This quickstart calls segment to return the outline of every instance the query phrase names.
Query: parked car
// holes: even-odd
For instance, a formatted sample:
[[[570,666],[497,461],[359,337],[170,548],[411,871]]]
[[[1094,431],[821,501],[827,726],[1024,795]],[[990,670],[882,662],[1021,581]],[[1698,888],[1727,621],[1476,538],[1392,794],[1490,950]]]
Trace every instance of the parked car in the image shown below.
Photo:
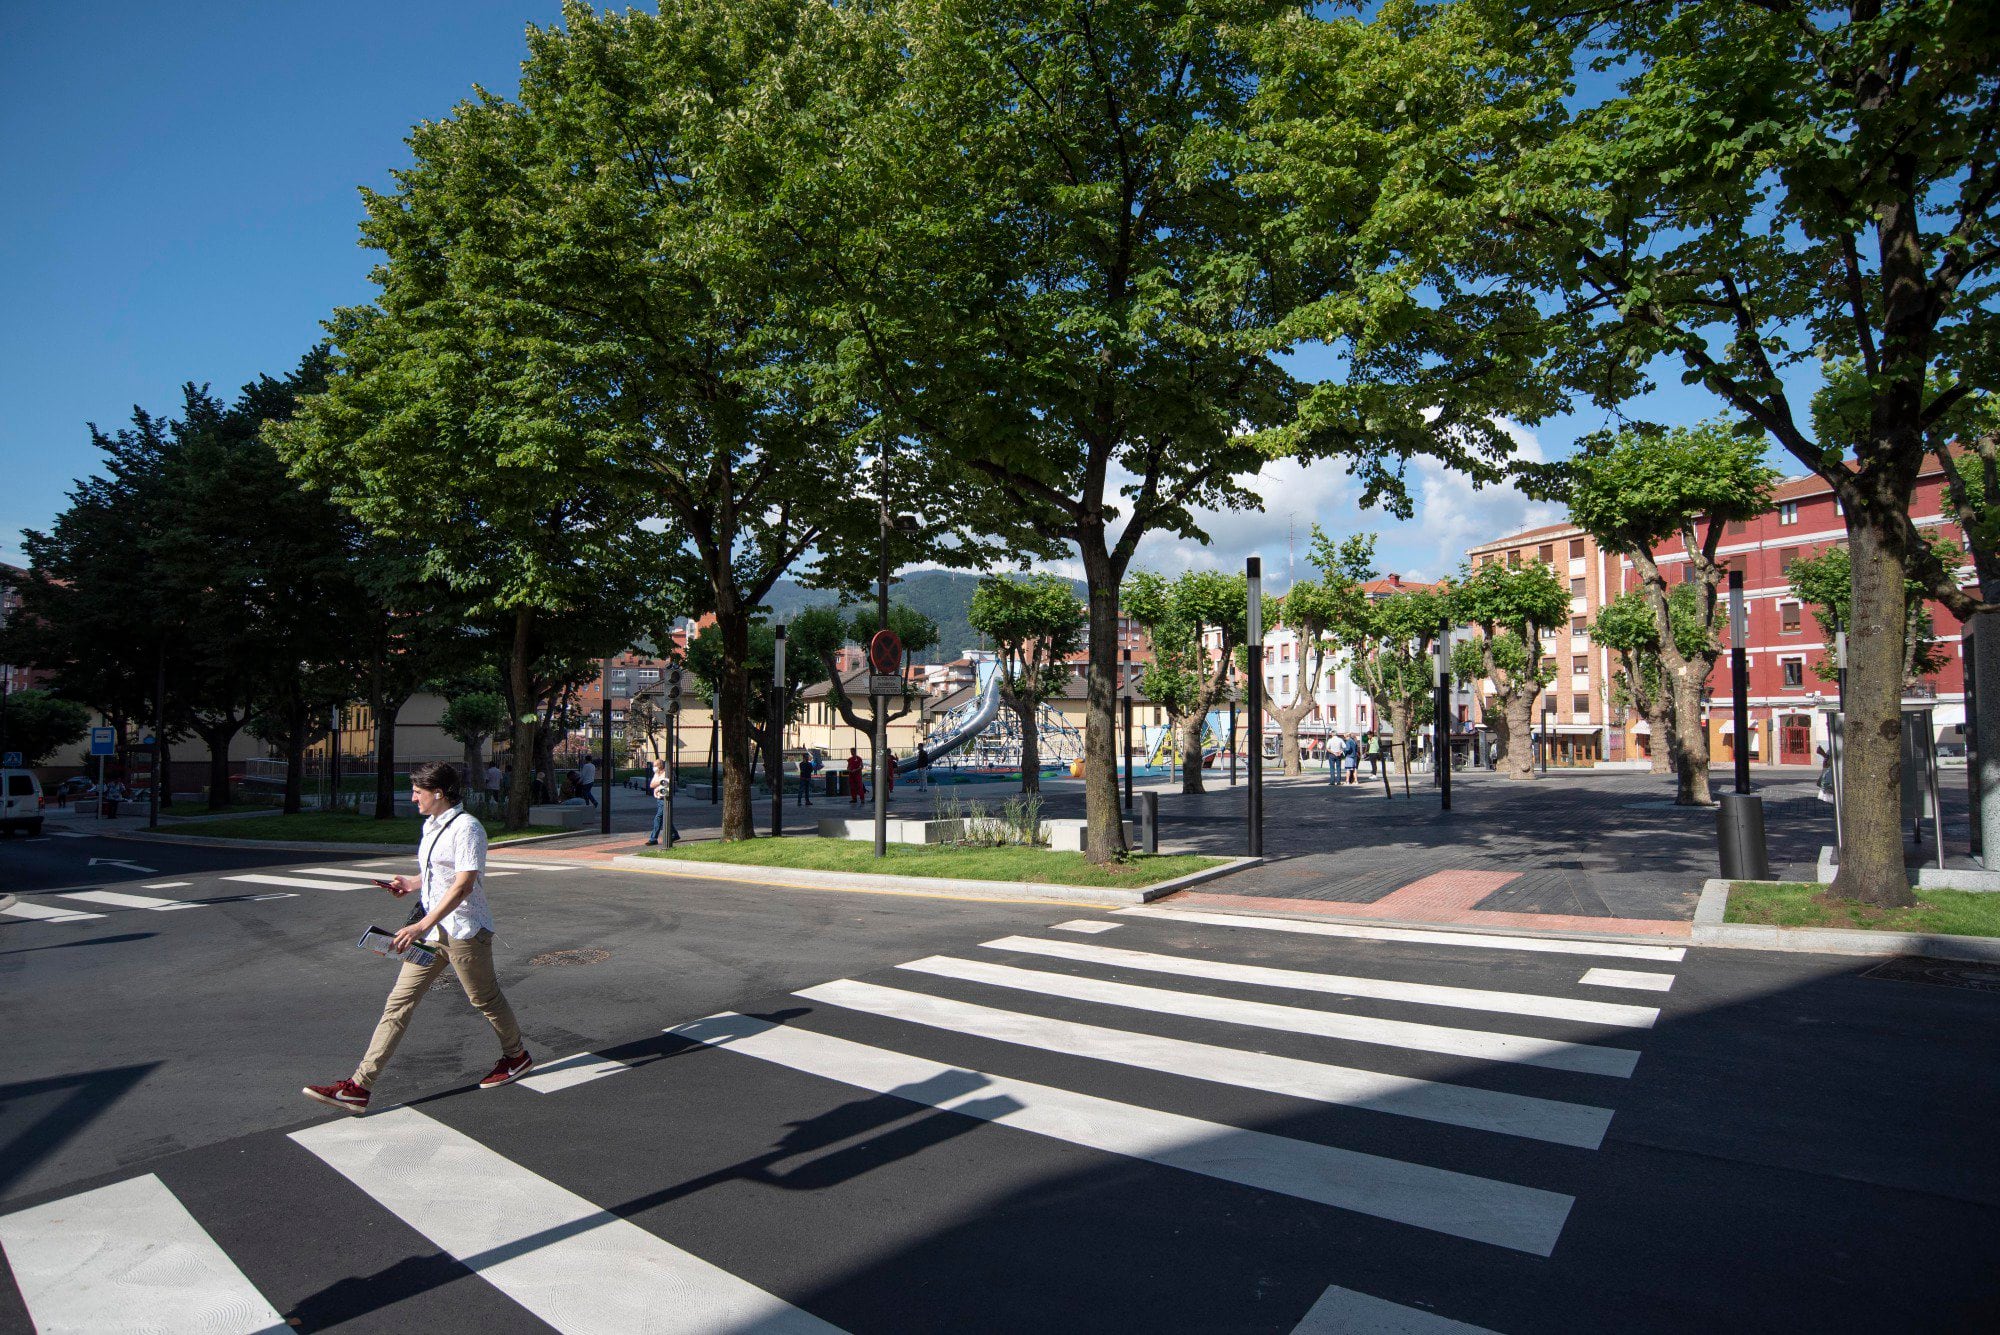
[[[1962,742],[1941,741],[1936,744],[1936,753],[1939,767],[1951,769],[1965,768],[1968,762],[1966,744]]]
[[[0,769],[0,835],[10,836],[16,828],[25,829],[31,836],[40,834],[43,827],[42,809],[44,800],[38,777],[33,771],[25,769]]]

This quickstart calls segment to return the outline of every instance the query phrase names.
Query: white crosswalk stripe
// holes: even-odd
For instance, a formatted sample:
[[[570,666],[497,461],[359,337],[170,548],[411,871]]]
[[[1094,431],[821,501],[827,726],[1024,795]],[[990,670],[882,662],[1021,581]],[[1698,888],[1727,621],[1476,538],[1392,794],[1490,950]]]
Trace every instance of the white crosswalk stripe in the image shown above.
[[[1139,986],[948,957],[934,957],[902,964],[900,968],[1008,988],[1203,1019],[1493,1061],[1502,1061],[1623,1078],[1630,1076],[1639,1055],[1634,1051],[1570,1042],[1353,1015]]]
[[[520,871],[575,870],[583,870],[583,864],[577,864],[558,862],[499,860],[489,857],[487,864],[488,868],[500,868]]]
[[[1341,1287],[1330,1286],[1298,1325],[1293,1328],[1292,1335],[1493,1335],[1487,1329]]]
[[[1665,992],[1671,989],[1675,975],[1649,972],[1602,968],[1591,968],[1579,979],[1582,984],[1605,987],[1614,987]]]
[[[1314,922],[1149,906],[1135,906],[1114,911],[1120,916],[1134,916],[1265,931],[1366,940],[1547,953],[1574,954],[1681,962],[1686,955],[1683,947],[1621,942],[1606,942],[1326,922]]]
[[[843,980],[797,991],[799,997],[1001,1041],[1287,1095],[1593,1149],[1599,1145],[1613,1113],[1608,1109],[1460,1086],[1041,1017],[851,980]]]
[[[555,1329],[570,1335],[626,1335],[634,1330],[693,1333],[752,1329],[763,1335],[821,1335],[838,1329],[568,1191],[414,1109],[401,1108],[369,1117],[321,1124],[291,1136],[387,1209]]]
[[[1609,1026],[1649,1028],[1658,1017],[1658,1009],[1545,996],[1301,971],[1179,957],[1064,941],[1048,941],[1016,936],[982,943],[984,947],[1184,976],[1274,987],[1569,1020]]]
[[[553,1093],[633,1069],[624,1063],[585,1052],[548,1062],[538,1062],[532,1073],[519,1079],[515,1083],[541,1093]]]
[[[365,886],[367,882],[266,874],[239,874],[221,878],[227,882],[293,888],[351,891]]]
[[[4,910],[0,910],[0,916],[8,916],[28,920],[52,922],[72,922],[104,918],[103,914],[61,908],[18,899],[15,904]]]
[[[208,905],[195,902],[181,901],[109,891],[78,891],[62,893],[56,897],[125,909],[167,911],[201,908]]]
[[[1456,1236],[1540,1255],[1550,1254],[1573,1200],[1566,1195],[1211,1122],[1004,1076],[974,1071],[739,1014],[724,1014],[674,1027],[668,1033],[829,1079],[1056,1139]]]
[[[157,1176],[147,1175],[0,1217],[0,1244],[37,1331],[123,1335],[172,1329],[218,1335],[266,1335],[291,1329]]]

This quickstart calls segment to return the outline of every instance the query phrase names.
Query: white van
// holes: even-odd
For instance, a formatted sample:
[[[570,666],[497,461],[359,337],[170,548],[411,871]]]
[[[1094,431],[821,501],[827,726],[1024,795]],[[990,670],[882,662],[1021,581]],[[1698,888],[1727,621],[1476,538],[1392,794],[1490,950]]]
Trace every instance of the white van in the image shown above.
[[[26,829],[31,835],[39,835],[43,829],[42,793],[38,778],[33,771],[25,769],[0,769],[0,835],[11,835],[16,828]]]

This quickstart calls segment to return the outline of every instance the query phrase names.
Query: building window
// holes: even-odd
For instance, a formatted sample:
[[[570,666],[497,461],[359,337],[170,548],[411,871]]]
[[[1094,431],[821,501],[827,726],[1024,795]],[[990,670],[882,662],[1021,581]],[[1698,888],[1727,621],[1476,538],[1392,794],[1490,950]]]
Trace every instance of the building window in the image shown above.
[[[1788,572],[1794,562],[1801,555],[1798,548],[1788,548],[1781,551],[1779,557],[1779,567],[1781,573]]]
[[[1798,521],[1798,507],[1796,501],[1786,501],[1779,504],[1778,508],[1779,524],[1785,526],[1795,525]]]
[[[1584,541],[1580,538],[1570,539],[1568,550],[1568,554],[1571,559],[1581,559],[1584,555]]]
[[[1573,597],[1584,597],[1586,590],[1586,582],[1584,577],[1578,576],[1570,579],[1570,592]]]
[[[1571,622],[1571,632],[1573,639],[1581,641],[1588,639],[1588,627],[1584,617],[1572,617]]]
[[[1584,654],[1574,654],[1572,658],[1572,667],[1573,675],[1588,676],[1588,656]]]
[[[1520,551],[1517,549],[1508,552],[1508,566],[1517,568],[1520,564]]]
[[[1553,544],[1542,544],[1538,551],[1538,560],[1544,564],[1553,564]]]
[[[1552,642],[1556,639],[1557,631],[1555,627],[1546,627],[1541,627],[1540,636],[1541,640]]]
[[[1801,629],[1801,604],[1794,602],[1780,603],[1780,631],[1785,634],[1798,634]]]
[[[1804,683],[1804,660],[1799,658],[1780,659],[1783,686],[1787,689],[1801,688]]]
[[[1587,719],[1590,711],[1590,697],[1586,694],[1574,694],[1572,700],[1572,714],[1575,719]]]

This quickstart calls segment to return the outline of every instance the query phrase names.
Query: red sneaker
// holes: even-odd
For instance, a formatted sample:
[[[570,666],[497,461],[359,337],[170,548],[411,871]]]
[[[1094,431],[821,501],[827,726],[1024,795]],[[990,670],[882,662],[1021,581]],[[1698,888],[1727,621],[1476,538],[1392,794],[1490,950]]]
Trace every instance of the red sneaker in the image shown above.
[[[318,1102],[338,1109],[350,1115],[359,1115],[367,1111],[371,1092],[346,1078],[333,1084],[321,1086],[306,1086],[301,1091],[305,1096]]]
[[[489,1074],[480,1081],[479,1088],[484,1089],[497,1088],[513,1082],[528,1073],[534,1065],[533,1059],[525,1049],[521,1053],[511,1058],[503,1056]]]

